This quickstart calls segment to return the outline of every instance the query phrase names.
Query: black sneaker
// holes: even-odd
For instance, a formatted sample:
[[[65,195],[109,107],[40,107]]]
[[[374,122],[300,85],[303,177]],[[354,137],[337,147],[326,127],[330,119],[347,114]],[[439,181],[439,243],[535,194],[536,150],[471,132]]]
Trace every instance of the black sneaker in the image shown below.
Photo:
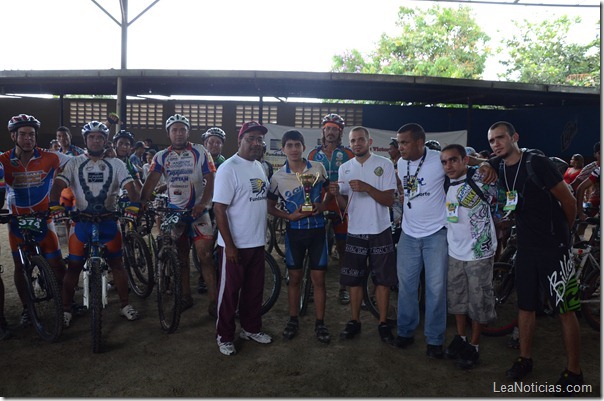
[[[32,324],[31,319],[29,312],[30,311],[26,308],[24,308],[21,314],[20,319],[20,326],[22,327],[26,327],[31,325]]]
[[[289,320],[287,323],[286,327],[283,331],[283,338],[287,340],[291,340],[296,334],[298,330],[299,325],[298,321]]]
[[[479,357],[479,353],[476,347],[466,342],[464,342],[462,350],[459,353],[459,358],[456,362],[457,366],[462,369],[470,369],[475,366],[478,361]]]
[[[13,335],[9,328],[7,322],[4,318],[0,318],[0,340],[4,340],[9,338]]]
[[[506,377],[515,381],[523,379],[526,376],[532,371],[533,365],[533,360],[530,358],[518,357],[514,363],[511,369],[506,371]]]
[[[412,337],[408,337],[398,336],[398,334],[394,342],[394,345],[399,348],[404,348],[414,343],[414,338]]]
[[[76,316],[83,316],[86,312],[87,311],[87,307],[82,304],[79,304],[74,301],[73,303],[72,301],[71,312],[72,314]]]
[[[583,373],[576,374],[566,369],[561,373],[560,377],[556,383],[556,385],[560,386],[561,390],[560,396],[568,395],[572,395],[567,390],[568,386],[580,385],[584,384]],[[573,394],[577,393],[572,393]]]
[[[329,332],[327,328],[324,324],[320,324],[315,326],[315,333],[317,338],[321,343],[328,344],[330,343],[330,336]]]
[[[341,331],[340,336],[341,339],[352,339],[355,335],[360,333],[361,331],[361,323],[355,320],[350,320],[346,325],[343,331]]]
[[[200,275],[199,281],[198,282],[197,291],[200,295],[201,294],[207,293],[208,289],[207,290],[207,285],[203,278],[204,277]]]
[[[444,352],[445,357],[449,359],[458,359],[460,352],[464,349],[466,342],[460,335],[455,335],[452,341],[449,345]]]
[[[378,327],[378,330],[381,340],[386,343],[392,345],[394,345],[395,341],[394,337],[390,328],[387,323],[380,323]]]
[[[442,345],[436,345],[428,344],[427,346],[426,355],[430,358],[442,359],[444,356],[443,350],[442,349]]]

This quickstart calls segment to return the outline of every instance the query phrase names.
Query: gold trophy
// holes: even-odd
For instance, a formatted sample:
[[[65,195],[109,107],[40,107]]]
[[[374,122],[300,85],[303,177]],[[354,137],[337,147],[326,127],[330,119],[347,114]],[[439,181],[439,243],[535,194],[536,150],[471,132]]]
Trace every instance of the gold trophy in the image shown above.
[[[310,197],[310,192],[312,188],[316,183],[319,179],[320,175],[319,171],[314,174],[304,174],[296,173],[296,177],[301,184],[305,193],[305,199],[304,203],[301,207],[301,212],[312,212],[313,206]]]

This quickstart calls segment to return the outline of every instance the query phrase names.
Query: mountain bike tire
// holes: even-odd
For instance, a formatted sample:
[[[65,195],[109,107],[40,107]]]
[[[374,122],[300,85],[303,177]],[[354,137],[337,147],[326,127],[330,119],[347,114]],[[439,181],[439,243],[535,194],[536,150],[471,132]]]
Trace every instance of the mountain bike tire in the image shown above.
[[[517,325],[518,312],[516,292],[514,288],[514,272],[513,267],[510,263],[495,262],[493,269],[493,287],[495,299],[495,307],[497,315],[497,319],[482,327],[482,333],[486,336],[501,336],[510,334]]]
[[[274,249],[280,257],[285,257],[286,245],[286,220],[282,218],[275,218],[273,224],[273,229],[274,239],[273,243],[274,245]]]
[[[366,311],[367,310],[378,319],[380,318],[377,302],[375,295],[375,284],[373,280],[373,275],[371,274],[363,281],[363,298]],[[398,282],[396,285],[390,288],[389,297],[389,302],[386,322],[391,326],[396,326],[398,314]],[[420,279],[418,291],[418,298],[421,302],[423,287]]]
[[[169,334],[175,332],[178,327],[180,320],[182,304],[182,285],[181,266],[175,251],[171,250],[160,251],[160,257],[158,262],[157,285],[157,301],[160,323],[162,330]]]
[[[41,338],[48,342],[54,342],[60,337],[63,327],[63,310],[61,292],[58,282],[54,273],[47,261],[40,255],[35,255],[30,258],[31,271],[25,275],[28,291],[28,306],[33,325],[36,331]]]
[[[92,353],[100,353],[102,350],[102,312],[103,308],[102,285],[102,269],[100,259],[94,259],[90,264],[90,277],[89,281],[91,298],[90,306],[92,346]]]
[[[146,298],[152,293],[154,284],[154,266],[150,251],[144,239],[137,232],[129,232],[126,236],[124,244],[125,255],[124,259],[130,287],[136,295],[142,298]]]
[[[265,265],[264,272],[265,277],[264,282],[263,301],[260,312],[263,315],[269,311],[275,304],[280,294],[281,286],[281,275],[278,264],[271,254],[265,251],[264,254]]]
[[[307,254],[303,263],[303,274],[300,281],[300,291],[299,312],[299,316],[305,316],[307,311],[309,300],[310,302],[312,283],[310,273],[311,273],[309,263],[311,262]]]

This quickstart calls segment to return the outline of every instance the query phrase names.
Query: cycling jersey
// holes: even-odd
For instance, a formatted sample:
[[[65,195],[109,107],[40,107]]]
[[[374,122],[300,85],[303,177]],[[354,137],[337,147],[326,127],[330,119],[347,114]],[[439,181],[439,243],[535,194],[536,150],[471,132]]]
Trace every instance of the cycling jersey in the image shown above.
[[[338,170],[341,165],[349,160],[354,158],[354,155],[351,149],[340,145],[333,150],[331,158],[330,160],[323,150],[323,146],[321,145],[309,151],[308,160],[321,162],[325,168],[328,175],[329,180],[333,182],[338,182]]]
[[[288,213],[294,213],[305,201],[305,192],[295,173],[292,172],[287,161],[284,165],[274,174],[270,181],[270,189],[268,193],[268,198],[276,201],[280,196],[284,201],[285,207]],[[309,195],[311,202],[316,203],[321,203],[322,198],[321,196],[322,188],[328,185],[325,169],[321,163],[317,162],[306,161],[306,166],[304,174],[310,174],[314,175],[319,172],[319,177],[317,181],[311,189]],[[325,220],[322,213],[293,221],[286,223],[292,229],[309,229],[325,227]]]
[[[101,159],[94,161],[86,154],[73,158],[65,167],[63,171],[56,177],[67,184],[71,188],[75,195],[77,209],[89,213],[100,213],[115,210],[117,201],[117,196],[120,188],[133,181],[123,162],[116,158]]]
[[[71,156],[76,156],[81,155],[85,153],[85,150],[79,147],[72,144],[70,144],[70,145],[65,152],[61,147],[60,152],[60,153]]]
[[[68,161],[72,157],[61,154],[44,150],[37,147],[33,151],[33,155],[26,165],[22,164],[14,149],[3,153],[0,157],[0,162],[4,168],[5,179],[6,185],[10,188],[12,196],[11,203],[11,211],[16,214],[21,214],[48,210],[49,196],[50,189],[55,172]]]
[[[179,153],[173,150],[171,146],[159,152],[154,157],[150,169],[151,172],[159,172],[165,177],[167,185],[168,201],[168,207],[183,209],[191,209],[201,202],[205,186],[205,182],[203,176],[216,171],[212,158],[206,148],[199,144],[187,143],[186,147]]]

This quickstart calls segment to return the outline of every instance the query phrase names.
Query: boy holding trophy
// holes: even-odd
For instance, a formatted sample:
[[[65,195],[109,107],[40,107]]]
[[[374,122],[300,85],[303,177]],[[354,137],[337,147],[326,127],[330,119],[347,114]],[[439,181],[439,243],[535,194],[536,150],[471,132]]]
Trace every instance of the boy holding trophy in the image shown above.
[[[322,212],[325,208],[321,201],[322,188],[328,185],[327,175],[322,163],[305,160],[302,155],[305,150],[304,137],[299,131],[291,130],[284,133],[282,139],[282,150],[287,159],[284,165],[272,176],[268,196],[268,211],[271,215],[286,219],[286,264],[289,276],[288,297],[290,317],[283,332],[284,340],[292,339],[297,333],[299,327],[298,314],[298,307],[304,259],[307,253],[310,261],[311,279],[314,289],[314,300],[316,317],[315,332],[317,339],[323,343],[330,343],[330,335],[324,323],[326,293],[325,284],[325,276],[328,259],[324,217]],[[277,202],[281,197],[285,210],[277,209]]]

